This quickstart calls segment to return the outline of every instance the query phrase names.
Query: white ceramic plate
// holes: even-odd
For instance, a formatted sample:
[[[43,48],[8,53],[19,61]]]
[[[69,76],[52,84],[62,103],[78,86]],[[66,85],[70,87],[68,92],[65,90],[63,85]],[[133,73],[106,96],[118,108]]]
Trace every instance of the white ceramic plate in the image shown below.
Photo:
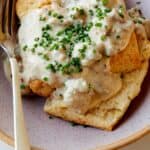
[[[128,143],[140,137],[149,131],[150,119],[150,70],[142,87],[142,91],[140,95],[134,100],[125,116],[121,122],[114,131],[110,132],[104,131],[98,129],[92,128],[85,128],[81,126],[72,127],[71,123],[66,122],[57,118],[51,119],[43,111],[44,100],[40,98],[31,97],[25,98],[24,103],[24,108],[25,116],[30,137],[31,144],[41,148],[45,150],[83,150],[94,149],[98,147],[97,149],[102,150],[102,146],[107,145],[107,149],[114,147],[118,147]],[[2,70],[0,72],[0,128],[4,133],[13,137],[12,107],[12,103],[11,86],[8,82],[4,77]],[[141,0],[141,7],[145,15],[150,18],[150,11],[149,7],[150,5],[150,1],[146,0]],[[0,138],[2,138],[7,142],[11,143],[11,139],[7,138],[0,132]],[[130,0],[130,5],[135,4],[136,0]],[[2,68],[2,64],[0,64],[0,68]],[[113,143],[116,144],[109,145]]]

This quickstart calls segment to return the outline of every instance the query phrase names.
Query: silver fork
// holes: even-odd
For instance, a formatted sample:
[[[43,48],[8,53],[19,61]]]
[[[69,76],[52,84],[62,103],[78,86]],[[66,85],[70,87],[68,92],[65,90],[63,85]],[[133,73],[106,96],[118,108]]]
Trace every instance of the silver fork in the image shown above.
[[[17,62],[15,58],[16,36],[16,32],[15,28],[16,26],[15,7],[16,1],[14,0],[1,0],[0,3],[0,23],[1,21],[0,28],[1,32],[3,32],[6,36],[8,40],[5,42],[0,42],[0,48],[1,46],[0,53],[3,55],[8,58],[10,63],[11,69],[12,78],[13,96],[13,110],[14,130],[15,150],[31,150],[28,137],[27,135],[27,131],[25,125],[24,117],[23,112],[21,94],[20,87],[20,83],[18,70],[18,66]]]

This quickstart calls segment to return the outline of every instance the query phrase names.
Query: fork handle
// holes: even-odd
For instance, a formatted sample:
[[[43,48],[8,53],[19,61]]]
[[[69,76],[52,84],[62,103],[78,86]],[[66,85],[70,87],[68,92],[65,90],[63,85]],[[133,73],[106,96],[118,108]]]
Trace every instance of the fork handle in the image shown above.
[[[13,105],[14,127],[14,134],[15,146],[15,150],[31,150],[28,137],[27,135],[27,131],[25,125],[24,117],[23,113],[23,109],[21,96],[20,83],[19,75],[18,66],[17,62],[15,58],[10,58],[10,62],[12,75],[12,79],[13,93]]]

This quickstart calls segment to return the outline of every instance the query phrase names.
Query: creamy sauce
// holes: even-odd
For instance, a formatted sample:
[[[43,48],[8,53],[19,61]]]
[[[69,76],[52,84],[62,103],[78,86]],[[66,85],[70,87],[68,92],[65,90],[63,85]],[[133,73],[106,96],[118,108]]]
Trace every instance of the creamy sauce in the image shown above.
[[[21,74],[24,83],[27,84],[32,80],[37,79],[42,80],[52,86],[56,81],[64,85],[57,89],[53,94],[54,99],[58,99],[62,100],[66,103],[72,103],[77,99],[82,100],[83,98],[89,100],[89,103],[92,99],[93,93],[99,93],[102,100],[106,100],[118,92],[122,87],[120,76],[117,74],[111,74],[105,70],[104,66],[102,71],[98,65],[105,65],[102,60],[107,56],[111,56],[123,50],[127,45],[135,26],[124,5],[123,1],[118,2],[114,1],[86,0],[54,0],[51,5],[41,8],[33,10],[23,17],[21,21],[21,26],[19,30],[19,44],[21,48],[20,54],[22,58],[23,70]],[[89,90],[89,86],[94,88]],[[84,75],[87,69],[89,71]],[[115,87],[111,88],[114,83]]]
[[[103,5],[101,1],[92,0],[87,2],[86,0],[71,0],[67,1],[53,1],[50,7],[33,10],[24,17],[21,22],[21,26],[19,32],[19,42],[22,49],[21,53],[23,60],[24,67],[24,71],[22,75],[26,83],[35,78],[42,79],[45,77],[51,77],[49,83],[53,82],[53,72],[45,69],[48,64],[54,64],[54,62],[62,63],[63,62],[68,62],[70,58],[66,56],[65,51],[71,51],[70,57],[75,58],[73,57],[80,58],[81,65],[86,66],[90,65],[96,61],[101,59],[103,54],[110,56],[124,49],[129,42],[130,36],[133,30],[133,22],[129,19],[123,4],[119,4],[112,8],[107,6]],[[64,36],[64,33],[57,36],[57,34],[65,30],[66,29],[70,30]],[[71,33],[74,28],[77,30],[71,37]],[[71,30],[68,29],[72,25],[74,25]],[[44,33],[45,31],[45,38],[42,38]],[[55,38],[55,40],[49,39],[51,38]],[[90,28],[87,30],[84,28]],[[60,41],[64,41],[61,44]],[[81,30],[81,34],[79,37],[80,32]],[[46,38],[50,38],[47,40]]]
[[[147,40],[149,37],[150,39],[150,20],[145,18],[145,17],[142,16],[141,11],[138,7],[133,7],[135,8],[132,8],[128,11],[129,15],[135,24],[135,28],[136,34],[142,37],[142,39]]]
[[[65,82],[65,86],[62,88],[57,89],[55,93],[54,91],[54,96],[60,96],[60,98],[63,98],[59,95],[63,95],[64,101],[68,103],[73,101],[74,97],[72,96],[75,95],[80,92],[82,93],[83,92],[88,92],[89,90],[89,86],[85,80],[81,78],[77,79],[69,79]]]

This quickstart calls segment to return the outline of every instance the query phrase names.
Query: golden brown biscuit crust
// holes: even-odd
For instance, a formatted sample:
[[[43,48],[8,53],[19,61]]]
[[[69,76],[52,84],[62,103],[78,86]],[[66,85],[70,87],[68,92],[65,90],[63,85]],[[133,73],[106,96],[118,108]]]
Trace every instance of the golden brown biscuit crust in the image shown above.
[[[119,53],[111,57],[110,58],[110,69],[112,72],[119,73],[121,72],[122,73],[130,72],[138,68],[140,68],[141,64],[141,54],[140,54],[137,42],[136,35],[134,32],[132,35],[129,43],[125,49]]]
[[[32,91],[34,93],[40,96],[47,97],[49,97],[52,92],[54,89],[48,84],[40,80],[33,80],[29,83],[29,87]]]
[[[51,3],[51,0],[17,0],[16,9],[17,14],[20,19],[26,14],[33,9],[39,8],[43,6],[47,5]]]
[[[102,103],[96,108],[92,110],[85,115],[77,113],[66,107],[60,102],[61,103],[56,103],[52,101],[48,100],[47,101],[44,107],[44,111],[52,115],[63,118],[65,120],[72,121],[80,124],[87,125],[107,130],[112,130],[122,117],[128,108],[131,102],[139,93],[141,89],[141,85],[147,73],[148,67],[148,61],[144,61],[146,62],[143,62],[141,68],[134,71],[130,73],[125,74],[123,80],[123,89],[115,96],[107,101],[106,101]]]

